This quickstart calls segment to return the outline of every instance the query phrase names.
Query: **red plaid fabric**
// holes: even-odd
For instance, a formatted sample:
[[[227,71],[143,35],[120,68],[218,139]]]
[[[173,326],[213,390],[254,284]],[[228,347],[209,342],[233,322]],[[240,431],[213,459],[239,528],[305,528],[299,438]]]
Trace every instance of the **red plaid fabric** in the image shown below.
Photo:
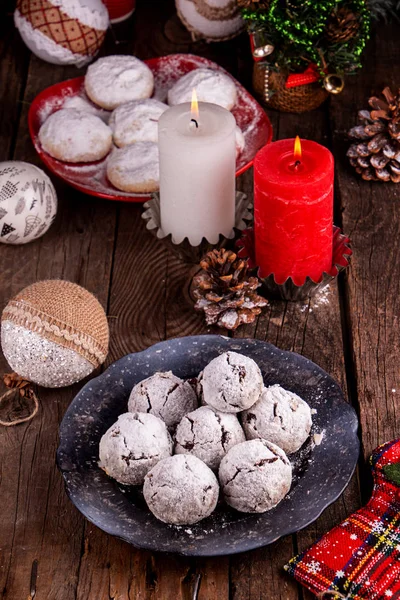
[[[59,45],[69,50],[73,53],[85,56],[94,56],[98,51],[104,40],[106,32],[88,26],[81,23],[76,19],[71,18],[58,7],[53,5],[49,0],[18,0],[17,7],[22,16],[28,21],[35,30],[39,30],[42,34],[56,42]]]
[[[371,459],[374,481],[372,497],[366,506],[353,514],[349,518],[333,529],[307,550],[291,560],[285,569],[313,593],[331,592],[330,598],[347,598],[357,600],[400,600],[400,488],[387,478],[383,470],[385,466],[400,462],[400,440],[396,440],[379,447],[373,452]]]

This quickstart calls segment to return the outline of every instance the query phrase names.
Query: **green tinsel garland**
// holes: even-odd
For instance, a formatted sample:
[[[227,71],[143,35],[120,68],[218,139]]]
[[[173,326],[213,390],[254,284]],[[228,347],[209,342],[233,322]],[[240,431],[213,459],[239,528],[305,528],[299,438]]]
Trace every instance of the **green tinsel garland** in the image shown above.
[[[250,29],[259,26],[263,26],[271,37],[271,43],[278,49],[278,56],[270,57],[280,66],[290,71],[300,69],[300,63],[314,63],[319,69],[322,75],[327,63],[331,71],[342,72],[346,71],[350,72],[361,66],[359,59],[364,49],[369,36],[370,26],[370,12],[367,5],[366,0],[354,0],[347,2],[340,0],[303,0],[298,4],[286,2],[286,8],[281,0],[273,0],[267,10],[257,10],[243,9],[243,17],[250,23]],[[338,44],[330,44],[323,36],[327,21],[334,9],[341,6],[350,7],[360,18],[360,29],[354,39]]]

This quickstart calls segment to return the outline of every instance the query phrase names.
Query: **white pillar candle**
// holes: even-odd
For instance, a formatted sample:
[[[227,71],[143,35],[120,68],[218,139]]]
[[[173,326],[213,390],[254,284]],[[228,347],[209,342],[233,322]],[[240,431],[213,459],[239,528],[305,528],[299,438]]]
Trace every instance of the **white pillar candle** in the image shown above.
[[[235,221],[235,170],[236,160],[235,131],[236,123],[232,113],[217,105],[208,103],[199,103],[198,128],[192,118],[190,103],[184,103],[170,108],[162,114],[159,120],[160,192],[161,229],[165,235],[171,234],[174,243],[181,243],[186,236],[192,246],[197,246],[204,236],[210,243],[217,243],[220,235],[231,236]]]

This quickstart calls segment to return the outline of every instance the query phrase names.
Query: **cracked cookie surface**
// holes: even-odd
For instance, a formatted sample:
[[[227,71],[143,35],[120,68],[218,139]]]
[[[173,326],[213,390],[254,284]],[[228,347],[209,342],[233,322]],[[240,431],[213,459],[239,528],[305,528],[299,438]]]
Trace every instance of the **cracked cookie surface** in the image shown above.
[[[233,447],[222,460],[219,470],[219,479],[224,497],[226,502],[238,511],[250,513],[261,513],[273,509],[286,495],[290,489],[292,478],[292,468],[286,455],[281,448],[265,440],[258,439],[244,442]]]
[[[211,514],[216,506],[219,494],[219,485],[214,473],[201,460],[193,455],[175,455],[160,462],[148,472],[145,478],[143,492],[148,507],[155,517],[166,523],[181,525],[187,525],[196,523]]]
[[[158,418],[153,415],[139,412],[129,412],[119,416],[117,421],[113,424],[101,438],[99,450],[100,466],[107,474],[122,484],[131,485],[139,485],[143,483],[146,473],[161,460],[167,458],[172,454],[173,446],[172,441],[165,424]]]
[[[300,448],[309,436],[312,424],[311,410],[307,403],[294,393],[284,389],[278,384],[264,389],[260,398],[250,409],[243,412],[241,416],[243,428],[248,439],[263,438],[277,445],[288,454],[295,452]]]
[[[200,384],[202,388],[204,402],[219,411],[237,413],[249,408],[259,399],[263,388],[263,380],[261,372],[255,361],[248,357],[235,352],[228,351],[213,359],[204,369]]]
[[[239,443],[245,441],[245,435],[236,415],[216,411],[207,406],[203,406],[186,415],[181,421],[177,427],[175,440],[176,441],[175,454],[191,454],[196,456],[212,469],[218,469],[220,462],[230,448]]]
[[[190,384],[177,377],[170,371],[166,372],[159,372],[144,380],[139,383],[132,389],[128,403],[128,410],[150,413],[160,418],[166,424],[169,429],[173,429],[181,420],[187,414],[197,408],[197,399],[196,394]]]

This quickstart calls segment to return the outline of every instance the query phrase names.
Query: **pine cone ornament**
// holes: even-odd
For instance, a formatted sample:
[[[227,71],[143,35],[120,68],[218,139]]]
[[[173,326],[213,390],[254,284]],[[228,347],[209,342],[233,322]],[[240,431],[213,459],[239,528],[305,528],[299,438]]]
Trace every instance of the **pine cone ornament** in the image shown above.
[[[358,141],[350,146],[347,155],[352,165],[365,181],[391,181],[395,183],[400,183],[400,89],[396,96],[387,86],[382,93],[384,100],[374,96],[369,99],[369,104],[373,110],[360,110],[358,116],[361,124],[349,130],[349,137]]]
[[[360,16],[354,13],[348,7],[341,7],[335,10],[334,10],[328,20],[325,32],[326,38],[332,43],[344,43],[355,37],[359,29],[360,21]]]
[[[268,304],[267,300],[256,294],[255,290],[261,285],[257,277],[247,277],[248,261],[237,257],[235,253],[225,249],[209,251],[199,264],[204,270],[193,278],[193,294],[196,299],[195,310],[204,311],[207,325],[216,325],[232,330],[236,329],[241,323],[252,323],[261,312],[262,308]]]

